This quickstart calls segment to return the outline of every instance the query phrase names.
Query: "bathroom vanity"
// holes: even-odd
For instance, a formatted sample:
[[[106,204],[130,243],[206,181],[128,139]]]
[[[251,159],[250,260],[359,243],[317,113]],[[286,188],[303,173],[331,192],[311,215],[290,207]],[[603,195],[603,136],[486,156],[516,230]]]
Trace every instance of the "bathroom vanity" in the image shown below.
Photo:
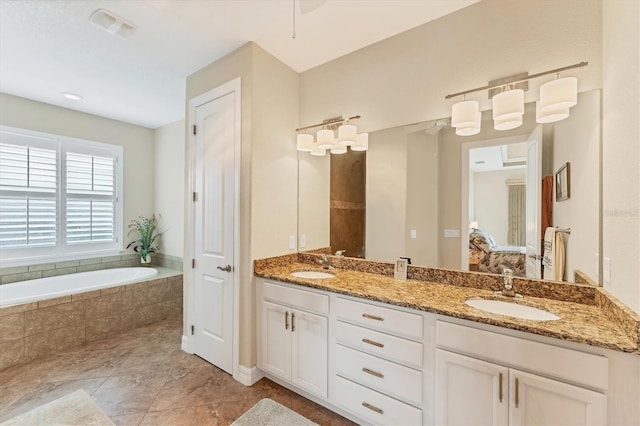
[[[594,425],[631,423],[640,396],[637,389],[624,389],[625,374],[639,374],[637,327],[635,339],[594,301],[570,302],[527,296],[520,302],[555,314],[560,318],[554,321],[521,319],[482,311],[463,303],[470,298],[496,299],[493,292],[476,283],[471,287],[416,280],[399,281],[382,274],[343,269],[327,271],[333,278],[303,278],[292,276],[292,272],[315,269],[313,264],[297,262],[291,259],[256,265],[257,284],[258,368],[269,378],[361,424],[414,424],[418,425],[475,424],[571,424]],[[584,286],[585,295],[597,289]]]

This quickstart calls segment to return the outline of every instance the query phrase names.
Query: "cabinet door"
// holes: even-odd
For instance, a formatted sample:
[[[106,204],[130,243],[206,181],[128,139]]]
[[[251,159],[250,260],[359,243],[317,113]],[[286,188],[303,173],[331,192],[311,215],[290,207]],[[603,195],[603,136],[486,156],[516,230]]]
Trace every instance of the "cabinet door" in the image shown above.
[[[262,369],[287,380],[291,380],[291,316],[293,311],[289,308],[276,304],[262,301]]]
[[[508,369],[491,363],[437,349],[436,354],[436,425],[508,425]]]
[[[509,412],[511,425],[603,425],[607,423],[606,408],[606,396],[600,393],[535,375],[511,369],[509,373],[510,389],[510,407]]]
[[[327,390],[328,372],[327,368],[328,350],[328,322],[327,318],[306,312],[294,311],[292,315],[291,324],[293,328],[292,339],[292,382],[301,388],[327,398]]]

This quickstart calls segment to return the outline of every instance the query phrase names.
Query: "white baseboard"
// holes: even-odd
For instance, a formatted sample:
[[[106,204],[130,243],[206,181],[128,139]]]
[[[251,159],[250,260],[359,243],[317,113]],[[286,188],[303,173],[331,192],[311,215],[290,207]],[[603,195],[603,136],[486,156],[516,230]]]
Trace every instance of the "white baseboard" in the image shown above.
[[[194,352],[193,348],[192,347],[190,339],[185,335],[182,336],[181,347],[182,351],[187,352],[185,353],[193,354]]]
[[[246,386],[251,386],[264,377],[263,372],[256,367],[258,366],[248,367],[239,364],[237,373],[234,377],[235,380],[241,383]]]

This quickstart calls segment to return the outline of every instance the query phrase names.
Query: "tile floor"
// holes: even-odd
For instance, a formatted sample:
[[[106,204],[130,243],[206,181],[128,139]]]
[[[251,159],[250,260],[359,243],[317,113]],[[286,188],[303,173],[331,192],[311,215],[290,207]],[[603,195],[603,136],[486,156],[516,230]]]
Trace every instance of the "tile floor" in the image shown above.
[[[350,421],[266,379],[260,381],[251,387],[245,387],[214,366],[195,356],[180,351],[181,333],[181,321],[168,320],[62,352],[56,356],[0,371],[0,422],[79,389],[84,389],[117,425],[226,425],[232,422],[262,398],[270,398],[288,407],[321,425],[351,425]]]

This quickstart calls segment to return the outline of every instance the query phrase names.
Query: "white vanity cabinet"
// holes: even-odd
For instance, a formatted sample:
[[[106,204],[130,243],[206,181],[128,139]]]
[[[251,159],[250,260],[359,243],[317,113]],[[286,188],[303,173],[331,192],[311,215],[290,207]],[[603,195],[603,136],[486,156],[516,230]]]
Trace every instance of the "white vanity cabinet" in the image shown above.
[[[452,324],[437,323],[437,344],[452,350],[472,355],[468,356],[441,349],[436,349],[436,425],[603,425],[607,423],[607,398],[605,394],[579,385],[607,389],[607,359],[600,356],[547,345]],[[521,366],[529,369],[538,367],[546,375],[563,379],[580,385],[571,384],[535,373],[522,371],[510,366]],[[476,358],[476,356],[498,361],[492,362]],[[537,359],[535,363],[526,362],[526,358]],[[483,347],[474,344],[483,341]]]
[[[370,424],[391,424],[422,425],[423,383],[422,367],[423,363],[423,317],[420,315],[340,297],[335,299],[336,331],[335,358],[335,403]]]
[[[262,288],[263,298],[261,302],[261,327],[262,343],[259,353],[259,368],[318,396],[327,398],[328,322],[329,299],[326,295],[290,288],[266,281]]]

